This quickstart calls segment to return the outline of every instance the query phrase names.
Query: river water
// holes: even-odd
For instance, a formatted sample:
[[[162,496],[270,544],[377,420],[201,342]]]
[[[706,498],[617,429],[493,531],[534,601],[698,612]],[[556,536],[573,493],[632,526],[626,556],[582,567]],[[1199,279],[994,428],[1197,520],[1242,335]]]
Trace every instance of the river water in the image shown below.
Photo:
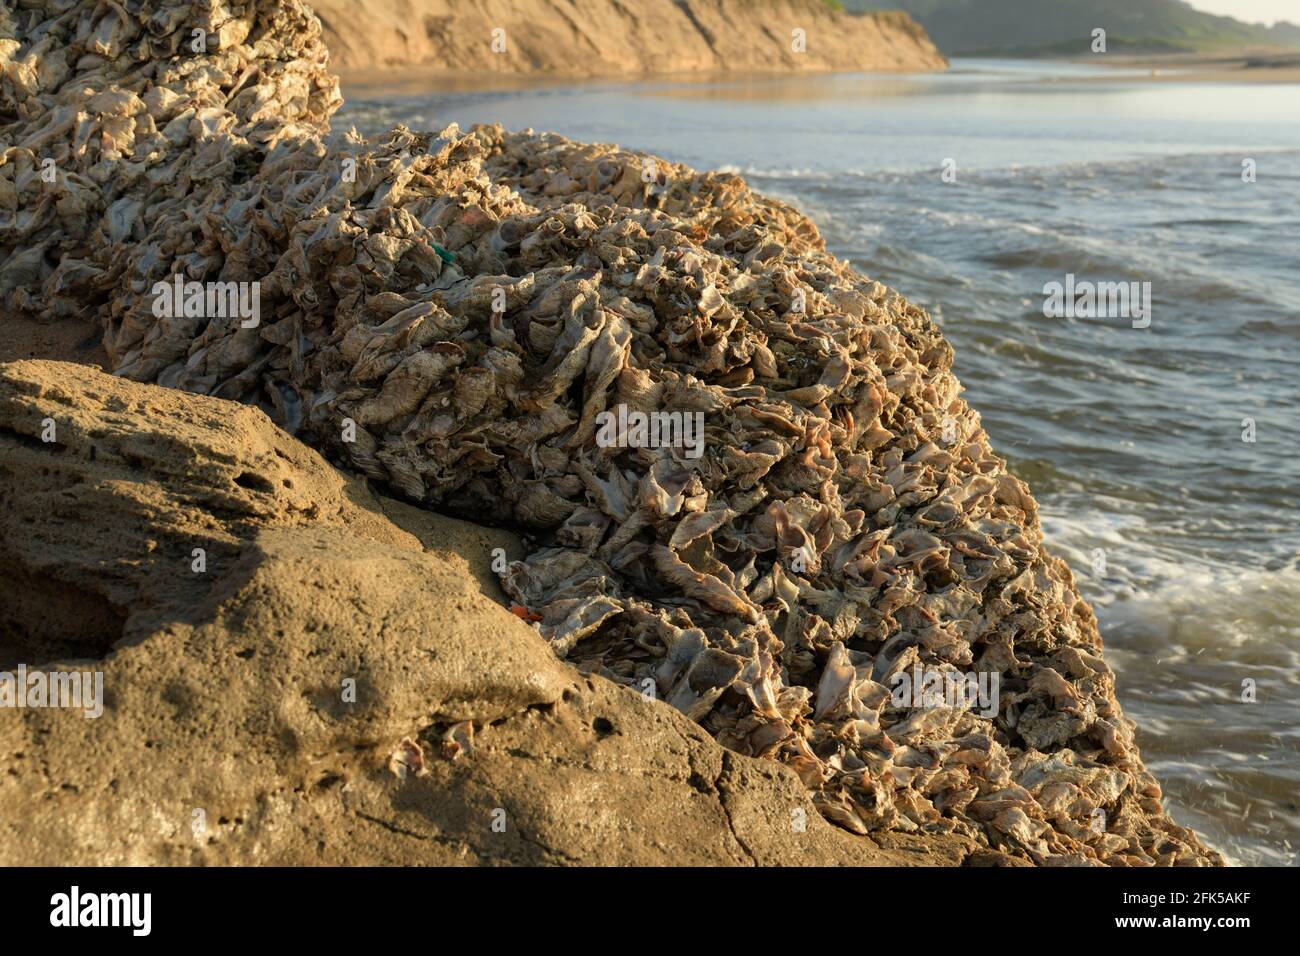
[[[337,122],[372,134],[397,121],[419,128],[492,121],[644,150],[694,166],[739,171],[755,189],[791,202],[817,221],[831,251],[930,310],[956,349],[956,370],[997,449],[1038,496],[1049,546],[1068,561],[1098,614],[1125,710],[1139,725],[1139,743],[1176,820],[1196,829],[1234,862],[1294,866],[1300,846],[1300,282],[1300,86],[1162,82],[1084,65],[956,60],[947,74],[915,77],[857,75],[579,84],[406,80],[400,85],[344,84],[349,103]],[[1045,318],[1044,285],[1076,280],[1150,283],[1150,327],[1123,318]],[[1253,161],[1255,182],[1242,180],[1245,160]]]

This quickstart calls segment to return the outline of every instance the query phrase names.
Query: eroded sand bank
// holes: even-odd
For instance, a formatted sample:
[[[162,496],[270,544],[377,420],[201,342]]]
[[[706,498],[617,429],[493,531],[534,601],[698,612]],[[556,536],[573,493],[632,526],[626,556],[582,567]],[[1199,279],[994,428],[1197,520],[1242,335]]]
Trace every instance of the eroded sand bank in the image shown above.
[[[321,0],[313,6],[321,18],[335,68],[346,71],[422,67],[453,73],[492,73],[585,76],[694,72],[887,71],[927,71],[943,69],[947,62],[911,16],[898,11],[858,16],[836,11],[821,0],[635,0],[574,0],[560,4],[543,0],[490,0],[470,4],[439,0],[375,0],[360,4],[344,0]]]

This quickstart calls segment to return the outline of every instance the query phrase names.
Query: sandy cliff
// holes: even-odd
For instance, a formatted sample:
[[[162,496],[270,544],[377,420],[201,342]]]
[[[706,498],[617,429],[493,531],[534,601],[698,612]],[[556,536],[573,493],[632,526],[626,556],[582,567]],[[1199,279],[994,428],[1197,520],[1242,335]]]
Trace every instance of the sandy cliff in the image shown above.
[[[851,71],[929,71],[943,68],[947,63],[920,26],[905,13],[858,15],[836,12],[819,0],[487,0],[471,4],[440,0],[320,0],[312,5],[322,21],[334,68],[349,71],[411,65],[450,71],[589,76],[593,75],[682,72]],[[493,51],[494,30],[504,29],[504,52]],[[803,30],[805,52],[794,51],[794,30]]]

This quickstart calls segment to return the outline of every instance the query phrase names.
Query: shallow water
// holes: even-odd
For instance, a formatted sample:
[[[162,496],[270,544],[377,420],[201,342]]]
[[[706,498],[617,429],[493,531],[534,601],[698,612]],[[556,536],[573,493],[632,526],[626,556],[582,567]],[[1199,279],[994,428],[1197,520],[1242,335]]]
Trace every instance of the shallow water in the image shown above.
[[[925,77],[838,76],[563,86],[546,83],[472,92],[412,81],[400,88],[350,87],[341,121],[372,133],[397,120],[421,128],[489,121],[648,151],[698,167],[737,169],[759,190],[786,199],[814,218],[832,251],[929,310],[955,345],[957,371],[995,444],[1040,500],[1048,544],[1069,563],[1098,613],[1126,712],[1139,724],[1139,742],[1177,820],[1194,827],[1236,863],[1295,864],[1300,846],[1300,336],[1300,87],[1150,82],[1088,66],[957,60],[951,73]],[[1086,280],[1151,283],[1151,326],[1137,329],[1129,318],[1045,318],[1043,286],[1069,273]],[[1257,182],[1241,180],[1246,157],[1256,162]],[[945,159],[955,162],[956,182],[941,179]],[[1254,420],[1255,442],[1243,441],[1244,419]],[[1255,702],[1241,700],[1247,680],[1254,682]]]

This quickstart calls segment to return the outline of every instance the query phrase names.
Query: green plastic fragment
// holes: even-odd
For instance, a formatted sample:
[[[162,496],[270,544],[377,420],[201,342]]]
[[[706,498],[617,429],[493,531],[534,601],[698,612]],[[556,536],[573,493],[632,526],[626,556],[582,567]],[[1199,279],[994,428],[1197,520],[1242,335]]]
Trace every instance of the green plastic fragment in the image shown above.
[[[435,243],[432,243],[433,247],[439,256],[445,263],[450,264],[454,262],[454,254]]]

